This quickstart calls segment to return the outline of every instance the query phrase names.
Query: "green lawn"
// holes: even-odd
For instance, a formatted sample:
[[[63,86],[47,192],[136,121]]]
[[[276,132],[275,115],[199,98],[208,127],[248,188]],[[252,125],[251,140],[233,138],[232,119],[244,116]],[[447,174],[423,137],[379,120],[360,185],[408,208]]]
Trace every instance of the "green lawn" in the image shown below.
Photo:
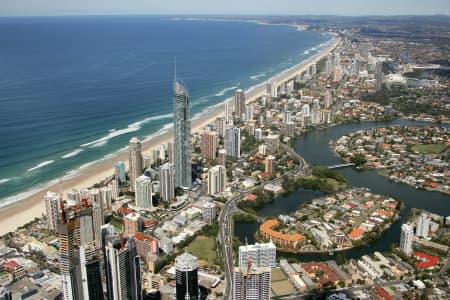
[[[214,240],[210,238],[202,236],[200,236],[193,242],[188,246],[188,252],[192,254],[198,258],[199,260],[203,260],[204,261],[209,265],[214,265],[215,252],[214,247]]]
[[[439,144],[424,144],[420,145],[415,145],[411,147],[411,150],[414,151],[425,154],[438,154],[444,152],[447,148],[448,147],[447,145]]]

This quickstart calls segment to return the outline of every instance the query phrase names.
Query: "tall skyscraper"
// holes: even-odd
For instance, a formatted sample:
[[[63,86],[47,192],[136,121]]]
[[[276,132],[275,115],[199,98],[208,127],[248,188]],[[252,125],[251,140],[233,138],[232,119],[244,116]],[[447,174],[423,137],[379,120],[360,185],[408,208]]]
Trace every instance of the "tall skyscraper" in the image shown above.
[[[152,182],[150,178],[144,175],[142,175],[136,179],[135,188],[135,194],[136,206],[143,209],[149,209],[153,208],[152,199]]]
[[[403,224],[401,228],[400,245],[400,250],[408,256],[412,254],[412,246],[413,242],[414,234],[413,226],[409,224],[405,223],[406,224]]]
[[[211,195],[215,195],[215,194],[223,192],[225,188],[226,176],[226,170],[224,166],[221,165],[217,165],[213,167],[208,171],[208,194]]]
[[[237,89],[235,93],[235,101],[234,105],[235,117],[240,119],[242,118],[244,113],[245,113],[245,95],[243,90],[241,89]]]
[[[383,84],[383,74],[381,73],[375,73],[375,91],[378,92],[382,90]]]
[[[52,231],[56,231],[59,218],[59,195],[50,191],[49,190],[45,196],[44,196],[46,211],[47,226],[48,230]]]
[[[174,169],[172,164],[168,163],[167,163],[159,167],[160,179],[160,194],[162,201],[167,202],[171,200],[175,199],[174,173]]]
[[[93,213],[87,199],[84,199],[84,206],[74,210],[70,208],[66,210],[62,207],[61,219],[58,224],[58,233],[60,245],[60,271],[62,283],[63,300],[102,299],[103,299],[103,291],[101,277],[101,255],[100,246],[95,240]]]
[[[134,238],[127,238],[122,235],[111,235],[106,238],[107,242],[105,247],[106,265],[106,272],[108,296],[108,300],[123,300],[127,299],[134,300],[138,300],[142,299],[141,285],[140,260],[136,248]]]
[[[275,171],[275,157],[271,155],[269,155],[265,160],[265,172],[269,174],[267,175],[272,175]]]
[[[218,164],[224,166],[226,166],[226,150],[224,149],[220,149],[218,152]]]
[[[251,260],[247,262],[248,265],[244,267],[236,267],[234,270],[234,279],[233,300],[269,300],[271,293],[270,289],[271,285],[271,267],[256,267],[251,265]]]
[[[244,120],[246,121],[250,121],[254,119],[254,112],[253,105],[251,104],[245,106],[245,115],[244,113],[245,117]]]
[[[259,267],[275,267],[276,263],[276,246],[271,242],[267,243],[258,244],[241,246],[239,248],[239,267],[246,267],[249,259],[251,259],[253,265]]]
[[[101,196],[100,191],[97,189],[91,189],[93,190],[89,190],[90,195],[89,196],[89,201],[92,206],[92,214],[94,233],[94,238],[98,246],[102,245],[101,244],[101,228],[104,223],[104,217],[103,200]]]
[[[239,158],[240,156],[240,145],[241,141],[240,140],[240,128],[236,127],[230,127],[226,129],[225,140],[225,147],[227,155],[232,157]]]
[[[126,181],[126,176],[125,163],[121,161],[114,163],[115,171],[115,178],[121,183],[125,183]]]
[[[314,99],[312,108],[311,113],[312,115],[311,122],[313,125],[317,125],[320,124],[320,106],[319,101],[318,99]]]
[[[201,138],[202,143],[201,150],[202,157],[207,159],[212,160],[216,159],[216,155],[218,140],[218,136],[217,132],[213,131],[206,132],[202,133]]]
[[[187,87],[175,78],[174,85],[174,146],[175,178],[175,186],[180,187],[189,187],[192,185],[191,162],[191,121],[189,103],[189,97]]]
[[[141,143],[139,139],[135,137],[134,137],[130,140],[129,151],[129,162],[130,184],[130,190],[134,192],[135,186],[135,181],[142,173],[143,168],[142,165],[142,160]]]
[[[186,252],[179,256],[175,259],[176,279],[176,300],[196,300],[200,299],[200,295],[198,283],[198,266],[196,257],[189,253]]]
[[[331,106],[333,102],[331,87],[327,85],[324,98],[324,105],[325,109],[329,109]]]

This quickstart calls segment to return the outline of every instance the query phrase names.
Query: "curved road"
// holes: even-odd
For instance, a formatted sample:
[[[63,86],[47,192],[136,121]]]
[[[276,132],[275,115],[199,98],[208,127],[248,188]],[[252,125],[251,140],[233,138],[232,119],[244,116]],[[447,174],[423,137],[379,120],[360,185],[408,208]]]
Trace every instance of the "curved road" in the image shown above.
[[[222,254],[224,258],[225,283],[226,285],[224,295],[224,299],[232,299],[233,291],[233,273],[234,265],[232,240],[233,234],[231,231],[231,216],[235,211],[237,203],[248,190],[242,190],[225,203],[219,215],[218,221],[220,226],[219,235],[222,250]],[[289,172],[286,175],[290,177],[298,175],[302,175],[304,170],[307,165],[304,159],[292,149],[284,144],[280,144],[280,147],[287,151],[289,154],[298,158],[300,163],[296,169]],[[280,184],[282,181],[284,176],[280,177],[263,183],[255,188],[261,188],[266,184],[270,183],[275,184]]]

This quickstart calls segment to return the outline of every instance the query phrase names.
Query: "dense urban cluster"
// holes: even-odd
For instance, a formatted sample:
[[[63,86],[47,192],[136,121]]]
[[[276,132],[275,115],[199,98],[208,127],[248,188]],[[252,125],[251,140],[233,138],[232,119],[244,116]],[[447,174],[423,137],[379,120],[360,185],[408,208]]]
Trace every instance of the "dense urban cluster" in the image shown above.
[[[436,299],[448,296],[448,254],[450,219],[426,212],[413,212],[409,222],[402,225],[398,246],[385,253],[378,252],[355,259],[346,259],[343,250],[370,244],[395,222],[401,210],[401,202],[386,195],[377,195],[364,188],[348,188],[345,178],[330,169],[354,165],[383,169],[390,178],[420,187],[448,193],[448,158],[449,132],[442,127],[387,127],[363,130],[338,138],[334,143],[336,152],[349,162],[336,166],[309,166],[292,148],[295,137],[308,131],[330,127],[341,123],[388,120],[399,116],[446,122],[448,117],[448,77],[439,74],[440,66],[429,66],[431,60],[448,60],[441,48],[388,40],[382,41],[359,32],[339,30],[326,55],[298,68],[292,75],[270,80],[259,90],[247,92],[237,89],[233,100],[224,103],[224,110],[212,119],[201,132],[192,132],[188,89],[181,81],[174,80],[174,139],[148,150],[142,149],[142,143],[136,136],[129,141],[129,162],[118,161],[114,165],[114,174],[92,187],[56,192],[49,191],[44,198],[46,211],[44,216],[2,237],[0,245],[0,297],[63,299],[263,299],[320,295],[335,299],[386,299],[427,297]],[[281,215],[276,219],[263,219],[255,215],[257,211],[276,197],[299,187],[320,190],[327,195],[308,202],[290,215]],[[260,221],[258,237],[262,243],[239,245],[232,233],[232,216],[237,213]],[[302,262],[277,257],[277,250],[296,252],[341,252],[335,260]]]
[[[445,193],[449,193],[449,178],[448,168],[450,160],[448,153],[450,142],[450,133],[445,127],[410,127],[400,127],[374,128],[355,132],[347,136],[343,136],[337,139],[335,145],[335,151],[344,159],[357,164],[366,168],[382,169],[384,174],[394,181],[400,181],[413,186]]]

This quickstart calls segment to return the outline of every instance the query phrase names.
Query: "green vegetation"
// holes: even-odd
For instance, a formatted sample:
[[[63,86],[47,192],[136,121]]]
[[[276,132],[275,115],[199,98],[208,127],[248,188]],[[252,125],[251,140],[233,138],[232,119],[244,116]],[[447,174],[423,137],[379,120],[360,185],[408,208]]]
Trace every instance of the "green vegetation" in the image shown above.
[[[347,180],[342,175],[342,174],[335,170],[330,170],[324,166],[314,166],[312,169],[313,176],[308,177],[304,177],[296,179],[292,178],[283,178],[285,179],[282,185],[283,189],[287,192],[293,191],[301,187],[306,189],[319,190],[325,193],[331,194],[341,190],[347,187]]]
[[[254,215],[248,214],[240,213],[238,214],[234,214],[233,217],[233,221],[236,223],[248,223],[255,222],[257,221]]]
[[[359,154],[355,156],[350,159],[350,162],[355,164],[355,166],[360,166],[364,165],[367,161],[364,155],[360,154]]]
[[[375,102],[383,105],[387,105],[391,103],[390,98],[395,98],[406,95],[407,94],[400,89],[398,88],[386,89],[388,88],[383,88],[381,91],[370,94],[366,94],[361,96],[361,100],[366,101]]]
[[[448,147],[447,145],[439,144],[423,144],[419,145],[415,145],[411,147],[411,151],[420,152],[418,153],[427,154],[439,154],[445,151]]]
[[[156,264],[155,267],[155,274],[160,272],[164,267],[172,263],[175,259],[176,255],[174,254],[164,254],[166,255],[162,255],[159,260]]]
[[[268,192],[260,190],[254,190],[252,193],[257,197],[255,201],[241,201],[238,203],[238,207],[243,210],[251,214],[255,214],[256,211],[260,209],[265,205],[272,202],[274,200],[275,196],[273,192]]]
[[[215,244],[213,239],[211,238],[206,237],[202,236],[198,236],[196,240],[187,247],[187,251],[189,252],[200,259],[200,260],[204,260],[208,265],[212,265],[216,262],[214,261],[215,255]]]

